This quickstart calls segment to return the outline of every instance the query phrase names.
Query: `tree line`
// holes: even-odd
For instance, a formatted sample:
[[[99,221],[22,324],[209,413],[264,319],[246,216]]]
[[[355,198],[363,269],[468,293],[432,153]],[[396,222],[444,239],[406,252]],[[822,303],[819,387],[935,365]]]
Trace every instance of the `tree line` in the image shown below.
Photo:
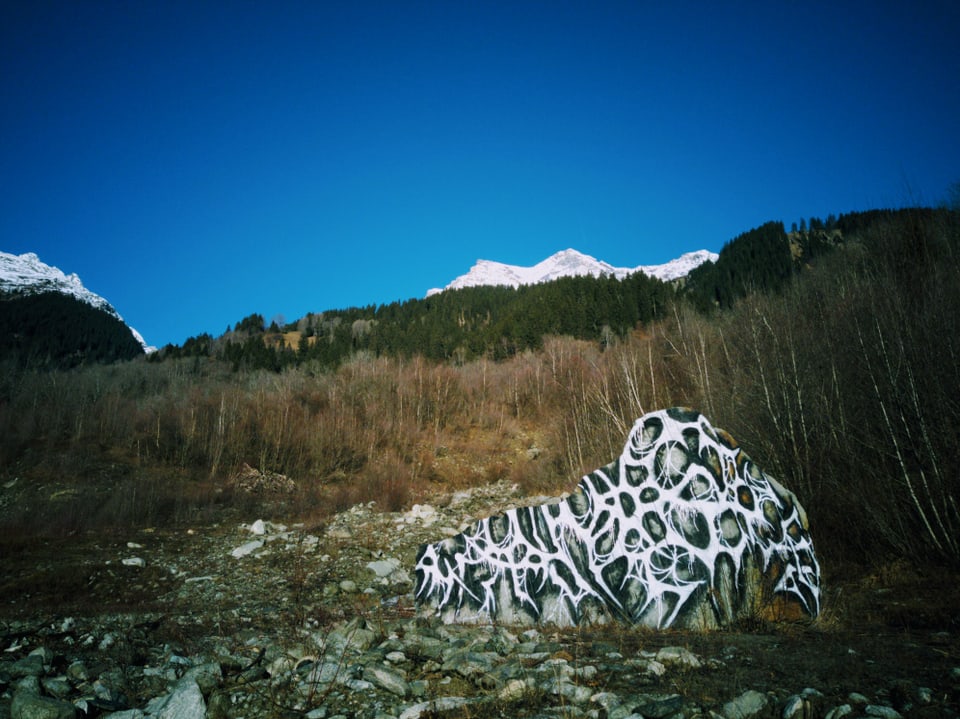
[[[376,306],[328,311],[307,317],[283,327],[266,328],[262,314],[249,315],[218,339],[208,335],[189,338],[181,348],[170,344],[150,359],[157,361],[186,357],[214,357],[229,363],[235,369],[267,369],[275,371],[311,362],[333,368],[355,354],[364,352],[379,356],[406,357],[421,356],[430,360],[464,362],[481,357],[502,360],[522,352],[541,348],[544,336],[561,335],[608,344],[624,336],[638,326],[663,317],[676,291],[671,285],[638,272],[626,278],[581,276],[561,278],[549,283],[517,287],[493,286],[448,290],[429,297]],[[283,332],[296,332],[296,344],[288,344]]]

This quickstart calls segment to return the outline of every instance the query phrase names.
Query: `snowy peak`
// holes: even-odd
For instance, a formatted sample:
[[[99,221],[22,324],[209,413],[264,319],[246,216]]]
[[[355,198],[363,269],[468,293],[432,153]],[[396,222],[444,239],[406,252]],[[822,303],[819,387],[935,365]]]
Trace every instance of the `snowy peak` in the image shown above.
[[[686,276],[694,269],[707,262],[716,262],[720,256],[716,253],[705,250],[699,250],[686,253],[675,259],[661,265],[639,266],[633,271],[639,271],[667,282],[679,279]]]
[[[15,295],[29,295],[54,292],[70,296],[110,315],[123,322],[123,319],[106,299],[86,289],[76,273],[66,275],[58,268],[44,264],[34,252],[17,255],[0,252],[0,292]],[[130,328],[131,332],[147,353],[155,348],[148,347],[142,336],[135,329]]]
[[[573,249],[566,249],[551,256],[531,267],[516,266],[487,260],[478,260],[468,273],[455,279],[444,288],[428,290],[427,296],[449,289],[456,289],[479,286],[519,286],[552,281],[561,277],[590,275],[594,276],[611,275],[620,279],[638,272],[666,281],[671,281],[682,277],[704,262],[717,260],[718,254],[704,250],[688,253],[665,264],[627,268],[614,266]]]

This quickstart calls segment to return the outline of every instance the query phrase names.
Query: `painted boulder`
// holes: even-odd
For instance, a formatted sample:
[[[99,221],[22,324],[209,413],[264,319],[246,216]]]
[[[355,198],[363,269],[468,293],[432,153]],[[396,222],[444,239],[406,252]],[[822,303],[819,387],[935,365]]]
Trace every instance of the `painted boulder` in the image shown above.
[[[614,619],[657,628],[677,627],[707,629],[731,624],[745,618],[804,618],[818,615],[820,575],[805,512],[794,495],[756,466],[725,431],[713,427],[705,417],[691,410],[674,408],[645,415],[633,427],[618,460],[583,477],[574,492],[564,499],[537,506],[517,508],[479,521],[461,534],[420,548],[416,563],[416,598],[423,613],[438,614],[447,622],[552,623],[570,625]]]

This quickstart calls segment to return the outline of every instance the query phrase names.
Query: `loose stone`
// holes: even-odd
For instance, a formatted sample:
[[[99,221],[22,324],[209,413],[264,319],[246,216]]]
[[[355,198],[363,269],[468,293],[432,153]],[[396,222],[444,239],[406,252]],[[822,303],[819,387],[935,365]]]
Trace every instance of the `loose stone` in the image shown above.
[[[402,698],[407,696],[410,690],[409,685],[405,678],[395,670],[389,669],[383,666],[371,665],[364,669],[364,678],[368,680],[375,686],[390,692]]]
[[[723,715],[728,719],[752,719],[761,715],[767,708],[769,700],[766,694],[753,690],[748,690],[733,700],[725,704],[723,708]]]
[[[891,707],[876,705],[867,705],[864,710],[865,714],[870,717],[878,717],[882,719],[902,719],[902,715],[897,711]]]
[[[693,669],[700,668],[702,664],[699,658],[687,649],[683,647],[673,646],[669,646],[659,650],[656,655],[656,660],[666,665],[670,664],[684,666]]]
[[[842,719],[853,714],[853,707],[849,704],[844,704],[830,710],[825,716],[825,719]]]
[[[10,715],[12,719],[73,719],[76,715],[76,709],[73,704],[63,700],[40,696],[31,692],[19,691],[14,694],[10,708]]]

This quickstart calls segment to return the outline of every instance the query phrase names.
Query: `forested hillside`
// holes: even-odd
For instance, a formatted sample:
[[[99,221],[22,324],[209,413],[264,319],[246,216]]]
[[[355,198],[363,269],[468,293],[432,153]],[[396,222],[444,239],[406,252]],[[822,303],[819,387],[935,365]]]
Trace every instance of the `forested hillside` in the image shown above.
[[[123,322],[107,313],[73,297],[56,292],[46,292],[41,294],[19,295],[0,295],[0,357],[19,366],[35,368],[69,368],[85,363],[100,363],[127,360],[144,354],[143,348]]]
[[[516,290],[479,287],[386,306],[321,312],[284,327],[266,327],[259,314],[245,319],[221,337],[201,336],[167,349],[155,360],[55,371],[9,367],[0,376],[0,480],[22,492],[2,513],[2,530],[15,534],[74,532],[94,527],[186,523],[248,503],[231,482],[243,465],[285,474],[297,485],[296,511],[315,518],[364,500],[392,509],[449,495],[455,489],[507,478],[531,493],[568,491],[582,474],[615,458],[634,419],[647,411],[675,405],[694,406],[735,436],[760,465],[798,494],[810,517],[818,552],[827,562],[878,562],[895,556],[951,564],[960,562],[960,314],[960,221],[955,211],[921,209],[848,215],[788,231],[779,223],[767,223],[728,242],[716,263],[694,273],[682,288],[636,276],[625,280],[578,278]],[[41,502],[50,481],[72,481],[71,502]]]
[[[262,315],[252,315],[238,322],[235,328],[216,339],[207,335],[188,339],[182,347],[167,346],[153,360],[157,361],[186,356],[213,356],[230,363],[234,369],[279,369],[312,361],[333,368],[360,350],[378,356],[409,357],[420,356],[430,360],[463,362],[483,357],[499,361],[525,350],[541,348],[544,336],[562,335],[608,343],[641,325],[663,317],[674,294],[673,287],[639,272],[621,281],[613,277],[569,277],[538,285],[511,287],[475,287],[445,291],[423,299],[414,299],[385,305],[327,311],[310,315],[285,327],[266,327]]]
[[[423,299],[313,313],[283,327],[266,325],[263,315],[249,315],[219,338],[207,334],[190,338],[181,346],[169,345],[150,359],[156,361],[186,357],[213,357],[228,362],[234,370],[268,369],[275,371],[309,362],[332,369],[358,352],[391,357],[422,357],[430,360],[464,362],[483,357],[498,361],[524,351],[541,349],[545,336],[565,336],[610,345],[639,327],[664,318],[676,299],[691,304],[703,313],[729,308],[749,294],[777,292],[797,273],[848,241],[855,245],[866,227],[907,217],[933,219],[935,212],[925,208],[906,211],[880,211],[831,217],[825,222],[815,218],[787,233],[782,222],[770,222],[735,237],[722,248],[718,260],[701,265],[682,281],[668,284],[640,273],[621,279],[613,277],[567,277],[548,283],[518,287],[475,287],[445,291]]]

